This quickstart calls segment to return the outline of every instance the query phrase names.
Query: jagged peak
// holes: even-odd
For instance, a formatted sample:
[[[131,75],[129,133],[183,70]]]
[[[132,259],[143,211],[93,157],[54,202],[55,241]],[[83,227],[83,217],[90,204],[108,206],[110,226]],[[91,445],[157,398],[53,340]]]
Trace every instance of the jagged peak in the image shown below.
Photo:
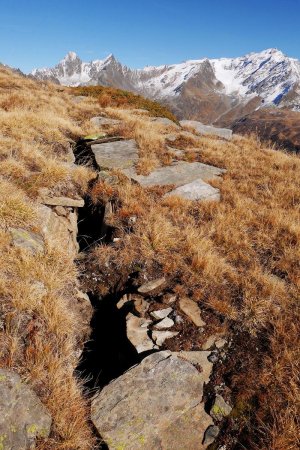
[[[69,51],[61,61],[61,62],[68,61],[73,61],[80,58],[78,56],[74,51]]]

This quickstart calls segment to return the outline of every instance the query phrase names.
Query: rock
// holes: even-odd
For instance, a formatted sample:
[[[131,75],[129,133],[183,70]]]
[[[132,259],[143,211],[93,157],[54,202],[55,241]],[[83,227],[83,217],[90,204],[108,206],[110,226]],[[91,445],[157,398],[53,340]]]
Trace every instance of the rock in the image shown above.
[[[146,187],[155,186],[175,185],[175,187],[184,185],[200,179],[207,182],[208,181],[214,179],[226,171],[210,165],[208,165],[197,162],[190,163],[182,161],[178,161],[169,166],[165,166],[157,169],[146,176],[137,174],[134,168],[126,169],[122,171],[125,175],[139,183],[141,185]]]
[[[152,317],[156,319],[157,320],[166,318],[173,310],[174,309],[170,308],[171,307],[163,309],[154,311],[150,313]]]
[[[77,289],[76,290],[76,295],[77,303],[76,307],[77,313],[80,318],[82,328],[80,337],[83,344],[90,336],[91,329],[90,325],[94,310],[89,297],[87,294]],[[72,305],[73,308],[76,305]]]
[[[221,335],[219,334],[214,334],[209,337],[206,342],[202,345],[202,349],[204,350],[208,350],[214,347],[214,346],[217,348],[221,348],[225,345],[227,341],[225,339],[221,338]]]
[[[29,231],[22,228],[10,228],[9,230],[11,235],[12,241],[14,246],[22,248],[28,251],[33,254],[43,253],[45,249],[44,240],[40,234]]]
[[[164,342],[166,340],[174,337],[178,335],[179,334],[178,332],[166,331],[153,331],[152,336],[153,339],[158,346],[161,346]]]
[[[127,303],[131,301],[130,295],[124,294],[121,299],[120,299],[116,305],[117,308],[120,309]]]
[[[175,142],[179,136],[178,134],[169,134],[164,137],[170,142]]]
[[[87,96],[83,96],[79,95],[80,96],[76,96],[72,97],[72,101],[77,104],[78,103],[80,103],[88,98]]]
[[[231,406],[227,403],[225,401],[221,395],[217,394],[216,395],[214,402],[210,411],[210,414],[213,419],[217,421],[221,421],[224,417],[226,417],[230,414],[232,410]]]
[[[163,301],[164,304],[171,304],[175,302],[177,298],[176,295],[168,294],[164,296],[162,301]]]
[[[175,353],[178,357],[183,359],[189,362],[197,367],[201,367],[202,371],[203,381],[206,383],[208,383],[212,371],[213,365],[208,359],[210,352],[206,351],[181,351]]]
[[[165,195],[164,197],[178,196],[184,199],[191,200],[211,200],[220,201],[220,191],[200,179],[199,179],[192,182],[182,186],[178,187]]]
[[[22,382],[19,375],[9,370],[4,369],[0,369],[0,449],[6,450],[22,450],[35,448],[35,442],[37,438],[48,438],[52,420],[48,412],[35,393],[31,390],[29,386]]]
[[[213,422],[205,411],[202,401],[203,389],[203,383],[202,374],[189,363],[178,358],[170,352],[158,352],[147,357],[138,365],[134,367],[106,386],[92,402],[91,418],[96,428],[110,449],[150,450],[163,449],[177,450],[190,449],[202,450],[207,447],[202,443],[205,431]]]
[[[184,120],[180,121],[180,126],[185,126],[193,128],[197,133],[207,135],[212,135],[228,139],[232,139],[232,130],[224,128],[219,128],[212,126],[205,125],[198,121],[188,120]]]
[[[135,140],[124,140],[120,141],[91,145],[91,148],[95,156],[96,161],[98,165],[102,170],[104,168],[109,169],[125,169],[132,168],[134,164],[138,161],[138,149]]]
[[[174,148],[168,146],[167,149],[171,152],[174,157],[178,157],[179,158],[184,156],[185,154],[186,153],[182,150]]]
[[[163,277],[158,279],[150,281],[142,285],[138,288],[138,291],[140,294],[149,295],[161,288],[166,282],[166,279]]]
[[[115,126],[120,124],[121,122],[120,120],[104,117],[97,116],[90,119],[90,122],[94,125],[100,127]]]
[[[43,196],[40,198],[40,202],[44,204],[49,206],[53,206],[70,207],[79,208],[84,206],[84,200],[82,199],[74,199],[66,197],[49,197]]]
[[[133,344],[137,351],[137,353],[141,353],[145,351],[151,350],[155,347],[153,341],[149,338],[148,333],[148,325],[151,324],[151,320],[147,320],[142,318],[139,318],[130,313],[129,313],[126,318],[127,336],[130,342]]]
[[[173,325],[174,327],[174,321],[171,319],[167,317],[166,317],[155,325],[154,328],[158,329],[162,329],[171,328]]]
[[[78,254],[79,247],[77,240],[77,214],[76,210],[73,212],[69,212],[67,217],[59,216],[50,207],[43,205],[39,205],[38,212],[42,226],[42,231],[46,242],[49,247],[63,246],[68,254],[74,257]]]
[[[135,309],[139,314],[142,317],[144,317],[149,308],[149,303],[142,298],[144,297],[138,296],[133,296],[133,301]]]
[[[208,427],[205,433],[204,438],[203,444],[208,446],[214,442],[220,431],[219,427],[215,425],[212,425]]]
[[[65,207],[61,206],[56,206],[54,209],[54,210],[57,215],[67,217],[68,215],[68,211]]]
[[[180,128],[180,126],[171,120],[167,118],[163,117],[155,117],[150,119],[152,120],[150,121],[157,123],[167,126],[171,126],[178,129]]]
[[[205,326],[205,322],[202,320],[201,316],[201,312],[197,303],[192,300],[188,298],[181,298],[179,302],[179,306],[182,312],[184,312],[192,321],[196,326],[201,327]]]
[[[221,338],[217,340],[216,339],[215,345],[217,349],[221,349],[222,348],[226,345],[227,341],[225,339]]]

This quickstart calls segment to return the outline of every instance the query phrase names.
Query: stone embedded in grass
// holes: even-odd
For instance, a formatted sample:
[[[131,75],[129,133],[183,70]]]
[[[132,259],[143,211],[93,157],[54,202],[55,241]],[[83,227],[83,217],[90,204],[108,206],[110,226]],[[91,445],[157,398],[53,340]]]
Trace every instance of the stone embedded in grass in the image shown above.
[[[141,294],[145,295],[149,295],[161,288],[163,287],[166,282],[166,281],[165,277],[163,277],[158,279],[150,281],[142,285],[138,288],[138,292]]]
[[[215,179],[222,174],[225,173],[225,170],[209,165],[197,162],[193,162],[191,163],[183,161],[178,161],[169,166],[160,167],[152,172],[148,175],[138,175],[134,168],[129,168],[122,171],[125,175],[139,183],[140,185],[146,187],[157,186],[174,185],[176,188],[200,179],[206,182],[210,180]]]
[[[11,235],[14,246],[22,248],[28,251],[33,254],[43,253],[45,249],[44,239],[40,234],[29,231],[22,228],[10,228],[9,230]]]
[[[120,124],[121,122],[120,120],[104,117],[97,116],[90,119],[90,121],[93,125],[101,127],[104,126],[104,127],[109,126],[115,126]]]
[[[193,128],[197,133],[207,135],[211,135],[218,136],[223,138],[230,139],[232,138],[232,130],[224,128],[219,128],[212,126],[205,125],[198,121],[188,120],[184,120],[180,121],[180,126],[185,126]]]
[[[35,440],[45,438],[49,436],[52,419],[45,407],[34,392],[29,386],[22,382],[20,376],[14,372],[4,369],[0,369],[0,449],[7,449],[22,450],[30,448],[35,448]]]
[[[174,327],[174,321],[171,319],[167,317],[166,317],[155,325],[154,328],[158,329],[162,329],[171,328],[173,325]]]
[[[149,450],[158,449],[170,449],[174,450],[193,449],[202,450],[208,447],[202,443],[205,431],[213,424],[210,416],[206,413],[202,402],[203,390],[203,375],[192,364],[177,357],[169,351],[154,353],[147,357],[138,365],[132,368],[103,388],[99,395],[92,400],[91,418],[100,435],[111,449]]]
[[[158,346],[161,346],[164,342],[165,340],[170,339],[178,335],[179,333],[180,332],[164,331],[153,331],[152,336],[153,339]]]
[[[163,319],[167,317],[173,310],[173,309],[169,307],[169,308],[162,309],[154,311],[150,313],[152,317],[156,319],[157,320]]]
[[[152,120],[150,121],[157,123],[167,126],[171,126],[175,128],[180,129],[181,127],[177,124],[171,120],[167,118],[163,117],[155,117],[150,119]]]
[[[209,200],[220,201],[220,191],[202,180],[199,179],[192,182],[182,186],[178,187],[170,192],[164,195],[165,198],[172,196],[178,196],[184,199],[191,200]]]
[[[182,312],[184,312],[189,318],[196,326],[201,327],[205,326],[205,322],[202,320],[201,316],[201,312],[197,303],[191,299],[184,297],[179,300],[179,306]]]
[[[134,164],[138,162],[138,148],[135,140],[124,140],[105,143],[100,143],[92,145],[91,148],[95,156],[96,161],[98,165],[101,169],[125,169],[132,168]]]
[[[232,409],[232,407],[227,403],[225,401],[221,395],[217,394],[216,395],[214,402],[210,411],[210,414],[213,419],[217,421],[221,421],[224,417],[226,417],[231,413]]]

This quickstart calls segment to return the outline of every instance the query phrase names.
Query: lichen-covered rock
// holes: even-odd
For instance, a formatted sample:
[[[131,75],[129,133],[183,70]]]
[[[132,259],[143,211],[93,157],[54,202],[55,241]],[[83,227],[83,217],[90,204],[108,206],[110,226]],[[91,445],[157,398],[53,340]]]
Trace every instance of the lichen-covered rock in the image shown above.
[[[205,411],[202,401],[203,389],[203,381],[202,374],[191,364],[175,356],[170,352],[165,351],[152,354],[147,357],[139,364],[106,386],[92,402],[92,421],[110,449],[151,450],[178,450],[189,449],[202,450],[208,446],[202,444],[206,429],[212,424],[212,420]]]
[[[22,382],[19,375],[9,370],[0,369],[0,450],[22,450],[35,448],[35,442],[37,438],[46,438],[49,436],[52,419],[45,407],[34,392],[26,384]]]
[[[40,234],[21,228],[10,228],[10,232],[12,239],[13,244],[15,247],[19,247],[24,249],[33,254],[42,253],[44,252],[44,242],[43,238]]]
[[[230,414],[232,410],[231,406],[227,403],[225,401],[221,395],[217,394],[215,398],[214,402],[210,411],[210,414],[213,419],[217,421],[221,421],[224,417],[226,417]]]

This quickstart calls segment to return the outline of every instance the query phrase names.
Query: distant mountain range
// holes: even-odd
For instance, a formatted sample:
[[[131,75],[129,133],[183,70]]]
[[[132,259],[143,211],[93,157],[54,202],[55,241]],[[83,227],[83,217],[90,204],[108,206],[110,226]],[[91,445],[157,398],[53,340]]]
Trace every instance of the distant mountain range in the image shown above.
[[[89,85],[100,85],[116,87],[138,93],[167,105],[179,118],[192,119],[198,119],[205,123],[211,123],[223,126],[230,125],[236,120],[262,107],[284,107],[300,112],[300,61],[285,55],[277,49],[268,49],[258,53],[252,53],[236,58],[204,59],[188,61],[178,64],[155,67],[146,67],[142,69],[131,69],[118,62],[113,55],[109,55],[106,59],[93,61],[88,63],[82,61],[74,52],[70,52],[53,68],[34,69],[31,75],[41,80],[48,80],[68,86]]]

